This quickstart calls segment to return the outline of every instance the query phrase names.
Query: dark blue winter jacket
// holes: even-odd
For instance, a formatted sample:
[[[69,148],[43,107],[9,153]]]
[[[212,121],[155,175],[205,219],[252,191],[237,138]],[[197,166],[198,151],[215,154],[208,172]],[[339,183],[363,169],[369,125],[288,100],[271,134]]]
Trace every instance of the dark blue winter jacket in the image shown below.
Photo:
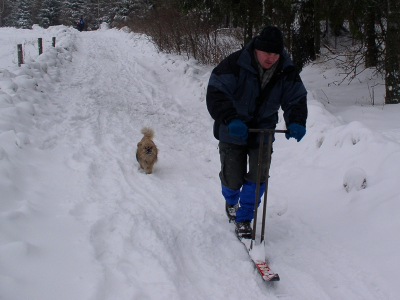
[[[239,118],[250,128],[261,129],[274,129],[278,121],[278,109],[282,107],[286,124],[296,123],[305,126],[307,117],[307,92],[296,69],[286,51],[281,54],[274,74],[265,88],[261,91],[260,77],[254,52],[253,39],[246,47],[228,56],[213,70],[209,81],[206,98],[208,111],[214,120],[214,136],[222,142],[244,145],[257,146],[257,134],[249,134],[247,141],[229,134],[227,126],[232,119]]]

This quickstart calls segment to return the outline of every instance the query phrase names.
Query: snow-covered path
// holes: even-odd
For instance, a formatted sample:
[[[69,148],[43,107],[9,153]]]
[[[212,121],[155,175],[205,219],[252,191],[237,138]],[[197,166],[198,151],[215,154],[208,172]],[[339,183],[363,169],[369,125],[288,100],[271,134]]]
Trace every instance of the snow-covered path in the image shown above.
[[[378,264],[370,265],[364,260],[379,249],[376,245],[370,250],[364,249],[369,241],[368,235],[361,232],[369,209],[376,207],[373,202],[379,189],[393,187],[371,176],[372,188],[347,194],[341,186],[344,170],[362,163],[370,174],[379,169],[387,157],[399,158],[399,144],[371,134],[362,125],[346,124],[327,112],[319,102],[310,98],[308,134],[301,144],[278,135],[275,143],[268,199],[266,239],[266,254],[272,268],[280,272],[281,282],[267,284],[260,279],[241,244],[237,240],[224,213],[224,202],[220,194],[218,148],[212,133],[212,123],[205,106],[205,91],[211,69],[172,55],[157,53],[144,36],[117,30],[79,33],[70,29],[70,39],[76,49],[58,70],[59,79],[47,93],[43,106],[48,110],[36,116],[33,146],[24,148],[31,160],[29,166],[21,167],[28,179],[19,185],[29,200],[18,209],[24,213],[3,213],[2,224],[17,228],[18,239],[25,242],[9,244],[0,248],[0,253],[8,255],[12,262],[22,261],[15,272],[2,273],[0,299],[86,299],[90,300],[141,299],[285,299],[289,300],[332,299],[395,299],[396,288],[388,286]],[[141,138],[140,130],[145,125],[155,129],[155,141],[161,152],[153,174],[147,175],[139,169],[135,157],[136,145]],[[384,157],[369,165],[369,150],[374,152],[384,142],[387,147]],[[362,148],[357,150],[348,135],[352,136]],[[377,225],[379,215],[388,216],[379,211],[373,224]],[[387,194],[388,204],[393,199]],[[359,203],[364,196],[365,205]],[[355,241],[359,233],[362,239]]]
[[[273,287],[270,292],[255,275],[240,244],[234,239],[223,215],[223,203],[219,196],[217,148],[210,131],[212,123],[206,113],[204,99],[192,98],[199,104],[186,107],[184,103],[191,99],[181,99],[174,92],[187,88],[183,95],[190,95],[190,88],[199,89],[194,80],[185,87],[183,82],[171,82],[182,67],[174,68],[175,62],[155,53],[149,62],[149,53],[139,47],[126,47],[124,41],[110,34],[99,32],[80,35],[76,44],[78,49],[71,66],[57,89],[57,101],[65,112],[60,136],[65,144],[74,147],[64,161],[68,167],[79,172],[88,186],[73,201],[72,215],[90,226],[90,242],[103,272],[96,298],[109,299],[143,296],[153,299],[225,299],[234,288],[236,298],[256,299],[266,294],[274,294]],[[271,228],[270,251],[278,269],[285,280],[277,288],[277,295],[291,296],[295,299],[332,299],[348,298],[376,299],[378,294],[369,288],[365,277],[352,268],[350,257],[340,258],[340,248],[325,244],[328,240],[319,241],[307,224],[301,225],[300,220],[292,224],[286,220],[280,229],[275,226]],[[161,153],[154,174],[147,176],[137,170],[134,154],[140,135],[139,131],[143,125],[153,126],[156,132],[156,141]],[[347,284],[349,277],[363,287],[360,291]],[[281,238],[291,230],[296,230],[290,241]],[[195,65],[186,67],[201,79]],[[288,253],[282,253],[283,241],[288,244]],[[315,274],[306,270],[317,268]]]
[[[247,260],[246,254],[234,238],[223,215],[223,202],[217,200],[219,196],[217,147],[211,133],[211,119],[206,115],[205,102],[189,89],[199,89],[203,83],[198,79],[189,77],[186,82],[173,82],[176,73],[186,69],[175,65],[185,63],[172,61],[154,52],[154,61],[148,61],[150,53],[141,53],[141,49],[124,45],[125,41],[104,33],[83,33],[76,42],[78,50],[54,94],[55,101],[60,108],[60,116],[63,120],[55,131],[60,133],[58,144],[69,148],[64,159],[65,166],[76,172],[87,187],[70,196],[71,214],[90,228],[88,240],[93,247],[96,259],[103,270],[98,282],[99,290],[95,292],[97,299],[125,299],[140,296],[151,299],[185,299],[226,298],[237,284],[237,278],[252,274],[241,283],[243,291],[238,293],[237,297],[244,297],[250,294],[244,287],[256,285],[251,265]],[[141,139],[140,130],[144,125],[153,127],[156,132],[155,140],[160,150],[159,160],[152,175],[146,175],[138,169],[135,157],[136,143]],[[186,107],[180,103],[189,99],[181,99],[171,88],[175,85],[177,91],[187,88],[186,95],[195,94],[191,106]],[[234,261],[237,256],[241,257],[247,268],[238,273]],[[201,78],[202,74],[192,65],[185,68]],[[262,296],[262,290],[256,289],[250,293],[256,298]],[[230,252],[221,260],[221,251]]]

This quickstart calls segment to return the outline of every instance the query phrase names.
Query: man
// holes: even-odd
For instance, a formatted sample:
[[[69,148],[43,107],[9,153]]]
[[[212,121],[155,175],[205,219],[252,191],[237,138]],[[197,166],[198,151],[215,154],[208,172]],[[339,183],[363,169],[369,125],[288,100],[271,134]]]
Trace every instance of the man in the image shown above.
[[[85,24],[84,21],[83,17],[81,17],[78,24],[78,29],[79,31],[83,31],[84,29]]]
[[[246,47],[226,57],[213,71],[209,81],[206,98],[208,111],[214,120],[214,135],[219,141],[219,149],[221,164],[220,178],[222,186],[222,193],[226,201],[226,212],[230,221],[236,221],[236,233],[239,238],[251,238],[252,234],[251,222],[254,217],[254,205],[256,189],[259,142],[260,133],[248,133],[248,128],[261,129],[275,129],[278,119],[278,110],[282,108],[287,129],[290,133],[286,134],[286,138],[294,138],[299,142],[306,133],[307,105],[307,92],[296,69],[284,48],[282,32],[275,26],[266,26],[260,34],[252,39]],[[259,204],[265,188],[265,177],[267,165],[267,147],[264,147]]]

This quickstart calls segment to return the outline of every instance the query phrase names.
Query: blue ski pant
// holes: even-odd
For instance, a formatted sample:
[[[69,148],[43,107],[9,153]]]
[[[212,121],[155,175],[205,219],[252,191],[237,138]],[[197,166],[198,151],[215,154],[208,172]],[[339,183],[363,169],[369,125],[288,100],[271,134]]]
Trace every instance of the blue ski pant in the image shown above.
[[[259,148],[250,148],[246,146],[219,142],[219,148],[221,164],[220,178],[222,186],[222,193],[228,204],[233,205],[237,204],[239,201],[240,206],[236,214],[236,222],[240,222],[246,220],[251,221],[254,217],[254,208],[256,192],[257,173],[259,150]],[[259,205],[265,189],[265,178],[268,161],[267,160],[267,145],[264,146],[262,158],[260,188],[258,203]]]

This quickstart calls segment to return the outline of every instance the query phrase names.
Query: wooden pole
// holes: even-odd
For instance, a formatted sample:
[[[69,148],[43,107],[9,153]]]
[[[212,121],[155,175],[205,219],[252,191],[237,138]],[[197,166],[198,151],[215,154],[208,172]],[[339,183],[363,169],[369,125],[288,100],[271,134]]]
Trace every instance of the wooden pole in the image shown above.
[[[40,56],[43,52],[43,49],[42,38],[38,38],[38,46],[39,54]]]
[[[56,43],[56,37],[53,37],[52,40],[52,46],[55,47]]]
[[[22,44],[18,44],[17,46],[18,58],[18,64],[19,68],[24,62],[23,61],[23,53]]]

